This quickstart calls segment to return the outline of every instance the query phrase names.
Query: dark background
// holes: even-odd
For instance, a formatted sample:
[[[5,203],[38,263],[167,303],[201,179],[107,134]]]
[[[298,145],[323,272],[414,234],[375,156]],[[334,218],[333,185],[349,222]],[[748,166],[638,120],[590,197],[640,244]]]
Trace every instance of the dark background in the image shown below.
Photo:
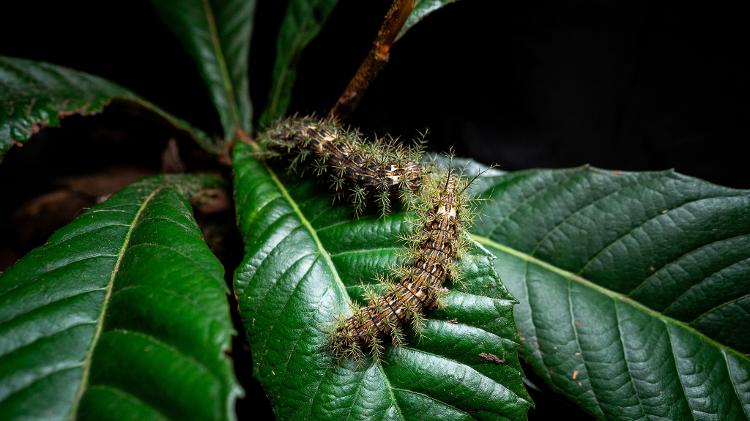
[[[444,150],[453,144],[459,153],[510,170],[534,167],[564,167],[589,163],[601,167],[625,170],[656,170],[670,168],[728,186],[750,188],[750,174],[743,148],[750,139],[750,116],[747,53],[750,27],[744,20],[740,2],[696,3],[677,1],[608,1],[596,0],[503,2],[494,0],[462,0],[427,18],[395,46],[390,63],[372,87],[351,122],[367,130],[415,136],[417,130],[430,128],[432,149]],[[154,14],[146,0],[125,0],[56,2],[26,0],[3,11],[0,29],[0,53],[59,63],[112,79],[211,133],[219,133],[218,121],[192,62]],[[368,49],[389,1],[342,0],[331,16],[329,23],[301,58],[300,73],[292,106],[295,111],[324,113],[337,98]],[[257,111],[265,104],[278,26],[284,13],[285,1],[260,0],[251,52],[251,91]]]
[[[740,2],[616,1],[593,0],[504,2],[495,0],[463,0],[443,9],[412,29],[393,49],[391,60],[349,122],[371,133],[415,136],[418,130],[430,128],[430,148],[439,152],[454,146],[458,154],[513,170],[535,167],[564,167],[585,164],[620,170],[657,170],[670,168],[731,187],[750,188],[747,153],[750,117],[747,55],[750,26],[745,23]],[[4,6],[0,20],[0,54],[61,64],[114,80],[211,134],[220,133],[218,119],[193,63],[144,0],[72,1],[23,1]],[[0,208],[0,237],[11,238],[10,217],[22,203],[59,186],[60,177],[110,171],[118,166],[158,172],[162,148],[172,133],[161,124],[117,109],[96,117],[66,119],[62,129],[44,131],[32,142],[9,153],[0,170],[3,197]],[[321,34],[302,55],[291,111],[324,113],[332,105],[367,52],[389,1],[341,0]],[[285,9],[285,1],[260,0],[250,58],[251,93],[258,116],[266,101],[275,46],[275,37]],[[534,393],[538,418],[572,409],[543,393]],[[244,404],[247,410],[258,390],[246,380],[249,397]],[[15,252],[20,254],[45,238],[33,238]],[[246,413],[269,414],[263,403]]]

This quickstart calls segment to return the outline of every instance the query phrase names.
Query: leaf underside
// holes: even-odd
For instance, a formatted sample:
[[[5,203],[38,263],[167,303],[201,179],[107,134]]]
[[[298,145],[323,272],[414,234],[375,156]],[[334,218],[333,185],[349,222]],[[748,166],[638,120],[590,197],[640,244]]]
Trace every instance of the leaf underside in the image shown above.
[[[256,0],[152,0],[154,7],[166,24],[174,33],[196,63],[219,115],[226,139],[233,136],[236,129],[241,129],[249,133],[252,127],[252,107],[249,96],[248,73],[248,58]]]
[[[105,416],[109,419],[233,419],[233,401],[240,391],[227,355],[233,330],[228,310],[222,265],[210,252],[182,193],[216,181],[208,177],[153,177],[126,188],[56,232],[43,247],[37,248],[0,276],[0,419],[87,419]]]
[[[484,215],[473,229],[475,239],[496,254],[495,267],[520,303],[515,309],[524,358],[548,384],[599,418],[624,419],[663,417],[670,419],[744,419],[750,415],[750,337],[746,327],[750,325],[750,193],[718,186],[669,171],[652,173],[613,172],[584,167],[566,170],[532,170],[482,178],[475,191],[483,200],[477,213]]]
[[[72,115],[91,115],[101,112],[111,101],[124,101],[145,109],[157,115],[176,128],[187,133],[205,148],[210,149],[210,142],[205,135],[120,86],[100,78],[81,72],[50,64],[0,56],[0,159],[14,144],[27,142],[36,132],[45,127],[57,127],[63,118]]]
[[[530,401],[522,383],[522,374],[516,352],[518,338],[512,317],[513,299],[498,280],[488,255],[477,252],[463,260],[466,285],[449,293],[444,309],[430,313],[423,339],[410,338],[408,345],[397,349],[390,347],[381,362],[334,362],[326,345],[338,319],[351,314],[351,297],[361,301],[364,287],[403,259],[403,246],[397,238],[410,228],[403,213],[383,218],[352,219],[348,206],[330,207],[330,196],[310,182],[293,182],[253,159],[251,146],[239,143],[234,150],[235,191],[239,228],[245,239],[245,258],[235,274],[235,287],[242,317],[252,348],[255,374],[271,398],[277,417],[284,419],[339,419],[343,417],[401,419],[453,419],[482,418],[525,419]],[[503,365],[481,358],[480,353],[493,354],[506,360]]]

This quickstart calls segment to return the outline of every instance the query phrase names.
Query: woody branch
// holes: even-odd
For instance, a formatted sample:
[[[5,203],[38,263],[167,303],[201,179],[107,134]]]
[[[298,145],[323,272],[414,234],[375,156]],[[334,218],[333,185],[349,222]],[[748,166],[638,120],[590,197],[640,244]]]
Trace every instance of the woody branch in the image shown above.
[[[347,117],[358,105],[368,87],[388,61],[392,45],[414,7],[415,0],[394,0],[386,15],[371,49],[368,55],[358,69],[354,76],[329,113],[329,117],[340,119]]]

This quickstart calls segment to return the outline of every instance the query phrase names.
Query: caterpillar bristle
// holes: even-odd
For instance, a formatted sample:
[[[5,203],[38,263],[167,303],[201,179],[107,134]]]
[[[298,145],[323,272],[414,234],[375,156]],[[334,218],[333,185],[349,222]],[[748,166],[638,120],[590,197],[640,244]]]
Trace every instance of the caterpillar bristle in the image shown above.
[[[377,202],[383,214],[389,214],[391,207],[390,199],[390,195],[388,191],[382,191],[377,194]]]
[[[379,297],[379,294],[372,287],[368,286],[367,285],[364,289],[364,294],[363,294],[365,301],[369,303],[371,305],[376,302]]]
[[[411,325],[413,332],[420,338],[422,337],[424,332],[425,326],[425,319],[423,315],[419,312],[415,311],[412,316]]]
[[[365,209],[367,205],[366,198],[367,200],[367,193],[366,189],[360,186],[358,186],[353,189],[352,194],[352,202],[354,209],[353,209],[355,216],[359,216],[363,214]]]
[[[385,287],[389,287],[394,284],[394,281],[392,277],[387,274],[376,274],[374,280],[377,284]]]
[[[320,176],[324,174],[327,170],[327,167],[325,163],[325,157],[321,157],[317,159],[316,159],[314,163],[314,173],[316,176]]]
[[[343,177],[333,177],[332,180],[331,187],[334,192],[340,192],[343,190],[345,181]]]
[[[391,337],[391,341],[392,345],[397,347],[401,346],[407,341],[403,332],[400,328],[397,327],[392,330]]]

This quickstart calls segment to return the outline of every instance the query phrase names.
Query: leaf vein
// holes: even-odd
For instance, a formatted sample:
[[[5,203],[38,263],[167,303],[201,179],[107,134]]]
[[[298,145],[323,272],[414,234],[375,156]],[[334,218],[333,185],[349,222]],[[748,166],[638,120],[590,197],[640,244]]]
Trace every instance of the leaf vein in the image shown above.
[[[95,333],[85,357],[83,364],[82,380],[76,393],[73,404],[68,415],[69,417],[76,413],[78,406],[88,384],[89,378],[89,373],[93,356],[94,349],[97,344],[103,329],[103,321],[107,310],[115,279],[119,272],[120,265],[130,244],[131,237],[139,219],[148,205],[153,199],[165,186],[162,184],[153,189],[145,198],[135,213],[131,222],[131,226],[126,234],[110,277],[108,281],[101,311],[97,319],[97,325]]]
[[[644,220],[640,223],[632,228],[627,232],[619,236],[596,252],[586,261],[576,273],[580,275],[586,270],[590,263],[596,260],[602,253],[632,234],[637,230],[643,227],[650,222],[661,217],[671,217],[669,214],[676,210],[687,206],[694,203],[716,199],[722,197],[721,195],[717,196],[702,197],[698,199],[690,199],[666,210],[666,213],[662,210]]]

